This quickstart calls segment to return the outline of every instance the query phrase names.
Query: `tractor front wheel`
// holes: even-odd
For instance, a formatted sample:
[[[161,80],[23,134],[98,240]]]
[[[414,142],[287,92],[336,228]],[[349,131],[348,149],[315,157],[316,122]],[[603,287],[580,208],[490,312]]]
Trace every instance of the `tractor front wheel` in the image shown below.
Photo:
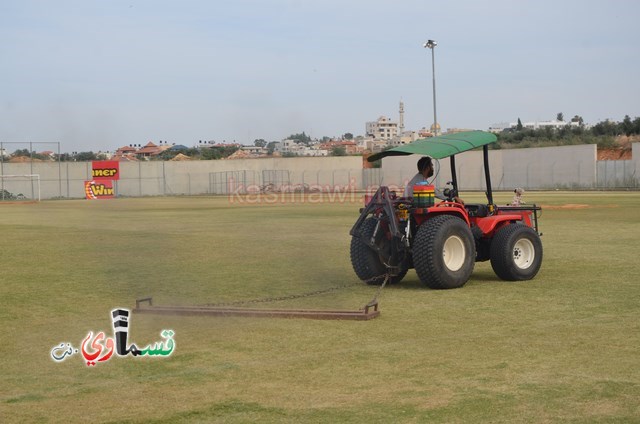
[[[362,224],[360,228],[360,237],[356,236],[352,237],[350,248],[350,254],[352,266],[357,276],[366,283],[370,285],[381,285],[385,280],[387,271],[380,254],[370,246],[366,244],[364,240],[370,241],[374,234],[378,220],[374,218],[367,218]],[[391,240],[387,240],[384,230],[379,227],[373,243],[386,254],[389,254],[393,244]],[[399,273],[389,279],[388,284],[395,284],[401,281],[409,270],[405,260],[401,265]]]
[[[539,235],[530,227],[520,224],[510,224],[497,231],[491,243],[490,254],[491,264],[494,271],[499,278],[509,281],[518,281],[531,279],[536,275],[540,268],[542,260],[543,252],[542,244]]]
[[[433,289],[448,289],[462,287],[468,280],[474,268],[475,262],[475,243],[470,228],[462,219],[449,215],[440,215],[430,219],[420,226],[414,239],[413,252],[414,265],[418,276],[423,283]]]

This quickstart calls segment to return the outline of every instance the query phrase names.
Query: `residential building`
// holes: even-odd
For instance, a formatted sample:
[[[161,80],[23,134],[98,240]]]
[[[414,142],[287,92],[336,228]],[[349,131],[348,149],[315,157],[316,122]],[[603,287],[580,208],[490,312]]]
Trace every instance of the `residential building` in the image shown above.
[[[395,137],[387,144],[397,146],[411,143],[421,138],[425,138],[426,137],[421,137],[417,131],[406,131],[401,134]]]
[[[380,116],[377,121],[366,122],[366,135],[371,136],[377,139],[390,140],[394,138],[398,133],[398,122],[392,121],[388,118],[384,116]]]
[[[275,144],[274,152],[277,154],[282,154],[286,153],[291,154],[298,156],[329,156],[329,150],[324,149],[321,145],[317,145],[307,146],[301,143],[297,143],[293,140],[287,139]]]
[[[578,121],[565,121],[551,120],[549,121],[538,121],[522,122],[522,128],[535,130],[547,128],[557,129],[561,129],[568,126],[572,128],[583,127],[588,128],[590,126]],[[517,122],[508,123],[506,122],[492,124],[488,129],[489,132],[498,133],[507,130],[515,129],[519,126]]]
[[[166,149],[157,145],[152,142],[148,142],[145,146],[135,152],[138,157],[147,158],[147,159],[152,156],[156,156]],[[169,147],[167,145],[167,150]]]
[[[242,146],[240,150],[246,153],[251,156],[262,156],[266,155],[268,151],[267,148],[263,147],[255,146]]]
[[[489,132],[495,133],[499,133],[507,129],[511,128],[511,124],[507,122],[502,122],[500,123],[496,123],[491,125],[488,129]]]
[[[357,141],[358,146],[363,152],[366,151],[370,152],[375,153],[382,151],[388,144],[388,142],[384,140],[380,140],[370,136],[368,137],[359,136],[355,138],[356,143]]]
[[[359,147],[358,143],[351,141],[328,141],[330,142],[320,144],[319,148],[327,151],[331,151],[335,148],[343,148],[347,154],[351,155],[352,154],[362,153],[363,148]]]
[[[274,151],[278,153],[287,153],[292,152],[297,149],[297,145],[294,140],[290,139],[286,139],[276,143],[274,147]]]

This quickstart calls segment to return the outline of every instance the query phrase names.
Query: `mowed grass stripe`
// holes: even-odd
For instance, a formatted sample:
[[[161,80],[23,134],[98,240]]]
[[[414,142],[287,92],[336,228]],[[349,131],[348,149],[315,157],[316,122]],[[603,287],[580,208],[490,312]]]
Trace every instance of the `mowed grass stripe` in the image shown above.
[[[640,376],[637,365],[640,341],[639,306],[640,195],[632,192],[526,193],[525,200],[548,206],[540,221],[545,258],[540,272],[534,281],[511,283],[498,281],[488,263],[478,263],[468,284],[460,290],[434,291],[423,287],[412,270],[401,284],[384,289],[381,298],[382,317],[366,322],[209,318],[133,315],[130,339],[141,345],[158,341],[161,328],[172,328],[176,333],[177,351],[168,359],[116,358],[88,369],[77,356],[56,364],[48,357],[52,347],[64,341],[78,346],[88,331],[110,330],[109,311],[116,306],[131,307],[136,297],[152,295],[158,304],[196,304],[302,293],[356,281],[348,258],[349,230],[357,216],[358,203],[290,203],[271,205],[230,204],[228,199],[203,197],[123,199],[108,201],[51,201],[28,205],[0,205],[0,316],[3,321],[0,344],[0,358],[4,383],[0,388],[1,421],[78,421],[81,409],[83,419],[104,422],[528,422],[587,421],[634,422],[639,418]],[[278,307],[308,307],[357,308],[371,298],[377,288],[361,285],[316,297],[276,303]],[[467,202],[482,201],[480,193],[462,193]],[[497,193],[497,202],[508,203],[513,193]]]

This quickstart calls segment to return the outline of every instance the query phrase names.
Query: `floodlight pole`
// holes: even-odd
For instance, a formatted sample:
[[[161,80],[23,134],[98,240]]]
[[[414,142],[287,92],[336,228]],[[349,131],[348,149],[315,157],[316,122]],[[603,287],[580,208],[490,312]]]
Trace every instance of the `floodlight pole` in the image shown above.
[[[423,47],[430,49],[432,54],[432,73],[433,95],[433,101],[434,121],[433,125],[434,135],[438,135],[437,113],[436,110],[436,93],[435,70],[435,46],[437,46],[437,42],[434,40],[429,40],[423,44]]]

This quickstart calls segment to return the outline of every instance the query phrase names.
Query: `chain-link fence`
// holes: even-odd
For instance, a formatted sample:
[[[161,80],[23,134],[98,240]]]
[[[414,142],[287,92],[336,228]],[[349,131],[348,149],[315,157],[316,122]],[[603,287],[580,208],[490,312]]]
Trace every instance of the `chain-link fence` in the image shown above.
[[[333,192],[358,191],[376,189],[382,182],[382,169],[370,169],[294,171],[280,169],[282,170],[270,170],[254,171],[248,170],[215,172],[209,173],[209,194],[226,194],[269,193],[297,193],[320,192],[326,193]]]
[[[595,144],[524,149],[493,150],[489,152],[492,187],[496,190],[512,190],[517,187],[532,190],[552,190],[559,189],[568,190],[635,189],[640,188],[640,148],[633,148],[638,154],[631,160],[596,161],[597,151]],[[456,170],[459,187],[463,190],[486,190],[482,152],[474,151],[462,154],[456,157]],[[412,156],[390,157],[384,161],[384,184],[390,186],[403,186],[415,175],[417,157]],[[443,187],[451,177],[450,162],[447,158],[436,162],[435,186]]]
[[[637,169],[638,165],[638,161],[628,160],[610,160],[606,161],[597,161],[596,167],[597,173],[597,188],[631,188],[636,189],[640,187],[640,176]]]
[[[214,172],[209,174],[209,194],[224,194],[224,195],[238,192],[242,194],[246,194],[248,187],[256,186],[258,182],[256,172],[244,170],[240,171],[230,171]]]
[[[415,174],[415,156],[399,161],[399,157],[386,158],[382,168],[363,169],[360,157],[334,158],[283,158],[276,160],[254,160],[173,162],[152,161],[120,162],[120,179],[114,183],[116,196],[209,195],[231,195],[253,193],[318,193],[374,191],[382,184],[401,189]],[[561,152],[565,156],[548,154],[551,150],[537,149],[521,149],[517,152],[495,151],[490,153],[492,186],[496,190],[512,190],[516,187],[527,189],[640,189],[640,157],[634,160],[596,161],[595,147],[591,150],[576,146],[576,154],[567,149]],[[42,199],[61,198],[85,198],[84,183],[92,179],[92,162],[33,162],[24,163],[0,162],[1,175],[38,175],[39,183],[32,179],[27,182],[7,177],[0,179],[1,188],[33,199],[39,186]],[[484,190],[485,180],[481,157],[476,152],[461,155],[456,164],[459,185],[462,190]],[[449,160],[442,160],[434,183],[442,188],[450,178]]]

